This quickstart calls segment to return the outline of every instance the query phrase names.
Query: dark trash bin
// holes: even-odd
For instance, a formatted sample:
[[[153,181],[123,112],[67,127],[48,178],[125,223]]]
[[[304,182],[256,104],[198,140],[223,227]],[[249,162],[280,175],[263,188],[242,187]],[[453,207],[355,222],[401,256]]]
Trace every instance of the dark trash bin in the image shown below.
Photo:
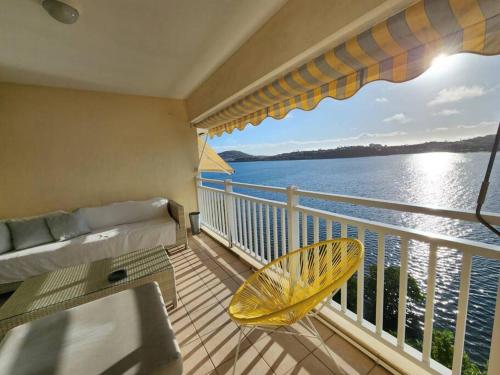
[[[200,233],[200,212],[190,212],[189,215],[190,223],[191,227],[191,231],[193,235],[196,235]]]

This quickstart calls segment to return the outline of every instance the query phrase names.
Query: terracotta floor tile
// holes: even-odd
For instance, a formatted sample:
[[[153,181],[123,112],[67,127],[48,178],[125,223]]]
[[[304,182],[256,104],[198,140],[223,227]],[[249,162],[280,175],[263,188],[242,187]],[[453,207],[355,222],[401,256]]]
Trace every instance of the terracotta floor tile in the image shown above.
[[[335,374],[327,367],[316,357],[312,354],[309,354],[307,357],[297,364],[294,368],[289,371],[286,375],[328,375]]]
[[[208,354],[205,349],[200,339],[189,342],[181,346],[181,350],[183,358],[183,375],[204,375],[214,371],[215,368],[209,358]]]
[[[178,294],[184,299],[183,297],[187,297],[194,294],[196,295],[201,293],[205,289],[208,293],[208,288],[206,288],[205,283],[200,279],[197,276],[193,275],[193,282],[178,289]]]
[[[226,261],[220,261],[222,262],[218,262],[219,266],[225,271],[232,276],[233,275],[239,274],[243,272],[248,271],[250,270],[250,266],[240,261],[235,262],[231,263],[227,263]]]
[[[188,312],[192,321],[196,328],[199,335],[202,336],[210,333],[223,327],[226,323],[231,321],[226,311],[219,305],[215,305],[207,308],[197,310]]]
[[[241,351],[237,363],[237,367],[236,374],[243,375],[264,375],[273,374],[273,372],[267,363],[260,357],[255,349],[251,346]],[[234,358],[233,358],[216,367],[217,375],[228,375],[232,374],[233,370]]]
[[[211,269],[212,273],[211,275],[200,275],[200,278],[206,283],[216,279],[223,280],[227,279],[228,278],[232,276],[226,272],[220,267],[216,267],[216,268]]]
[[[192,322],[186,310],[182,307],[183,308],[177,309],[175,313],[169,314],[169,316],[176,338],[178,342],[181,347],[191,341],[199,339],[199,337],[195,327]]]
[[[334,334],[329,328],[319,321],[317,319],[311,318],[311,320],[325,342]],[[298,338],[303,345],[307,347],[309,351],[313,351],[317,349],[321,344],[321,340],[310,337],[300,336]],[[310,336],[313,334],[306,329],[306,328],[297,323],[292,326],[284,328],[292,332],[298,332],[305,335]]]
[[[310,351],[297,340],[293,335],[278,333],[273,333],[253,344],[255,348],[260,354],[271,368],[276,374],[284,374],[289,371],[307,356],[310,354]]]
[[[227,322],[227,323],[215,331],[200,337],[215,367],[234,357],[238,343],[240,330],[237,325],[231,322]],[[251,343],[243,334],[240,348],[244,349],[250,346]]]
[[[239,288],[239,284],[230,278],[223,280],[214,280],[206,284],[207,287],[215,298],[225,307],[228,307],[228,300],[230,301],[235,291]]]
[[[201,289],[197,292],[185,297],[181,297],[182,302],[187,311],[192,312],[198,309],[202,309],[207,308],[214,305],[218,305],[219,302],[210,292],[208,288],[199,288]]]
[[[232,279],[234,280],[240,285],[250,277],[254,272],[251,270],[246,270],[246,271],[236,274],[232,275]]]
[[[379,365],[376,365],[369,373],[369,375],[391,375],[391,372],[390,372],[383,367]]]
[[[363,353],[338,335],[333,335],[326,343],[329,348],[334,360],[326,353],[324,348],[319,348],[314,351],[313,354],[335,373],[343,373],[355,375],[366,375],[374,366],[374,362]]]
[[[254,344],[259,341],[267,338],[270,334],[270,333],[260,330],[255,329],[249,333],[248,334],[248,329],[245,330],[247,338]]]

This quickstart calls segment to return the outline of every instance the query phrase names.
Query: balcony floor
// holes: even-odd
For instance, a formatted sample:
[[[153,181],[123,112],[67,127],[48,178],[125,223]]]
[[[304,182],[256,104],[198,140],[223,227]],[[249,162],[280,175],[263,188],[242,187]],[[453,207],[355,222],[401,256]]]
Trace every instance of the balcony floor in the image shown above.
[[[184,358],[185,374],[231,374],[238,337],[238,327],[230,319],[226,310],[233,293],[252,271],[233,254],[206,234],[189,237],[189,249],[170,254],[175,268],[179,300],[178,308],[168,311]],[[238,363],[238,374],[339,374],[382,375],[390,373],[320,322],[314,322],[336,358],[334,363],[323,349],[319,349],[314,339],[275,333],[254,332],[243,341]]]

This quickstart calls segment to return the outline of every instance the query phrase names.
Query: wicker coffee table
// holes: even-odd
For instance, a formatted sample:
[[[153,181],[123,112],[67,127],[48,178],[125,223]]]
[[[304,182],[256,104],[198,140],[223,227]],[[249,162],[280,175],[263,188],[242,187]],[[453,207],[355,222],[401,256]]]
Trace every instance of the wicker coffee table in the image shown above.
[[[0,309],[0,336],[4,335],[7,331],[14,327],[57,311],[64,310],[127,289],[155,281],[159,284],[165,303],[177,305],[174,270],[164,247],[159,246],[154,248],[136,251],[119,256],[63,269],[37,276],[26,280],[21,285]],[[127,269],[127,278],[111,284],[107,279],[108,273],[118,269]]]

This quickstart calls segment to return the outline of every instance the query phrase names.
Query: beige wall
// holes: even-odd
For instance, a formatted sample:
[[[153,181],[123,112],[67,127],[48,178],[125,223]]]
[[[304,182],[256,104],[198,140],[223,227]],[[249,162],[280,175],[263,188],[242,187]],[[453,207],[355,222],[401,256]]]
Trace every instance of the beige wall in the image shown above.
[[[131,199],[142,199],[155,196],[166,196],[184,205],[187,212],[194,209],[196,204],[194,179],[197,162],[197,147],[195,130],[188,127],[184,101],[166,99],[0,83],[0,218],[33,215],[57,209],[71,210],[78,207]]]
[[[243,45],[213,74],[188,97],[188,108],[190,119],[194,119],[226,99],[259,80],[270,78],[304,62],[319,54],[322,49],[330,48],[407,6],[416,0],[316,0],[312,1],[302,0],[289,0],[274,16]]]

